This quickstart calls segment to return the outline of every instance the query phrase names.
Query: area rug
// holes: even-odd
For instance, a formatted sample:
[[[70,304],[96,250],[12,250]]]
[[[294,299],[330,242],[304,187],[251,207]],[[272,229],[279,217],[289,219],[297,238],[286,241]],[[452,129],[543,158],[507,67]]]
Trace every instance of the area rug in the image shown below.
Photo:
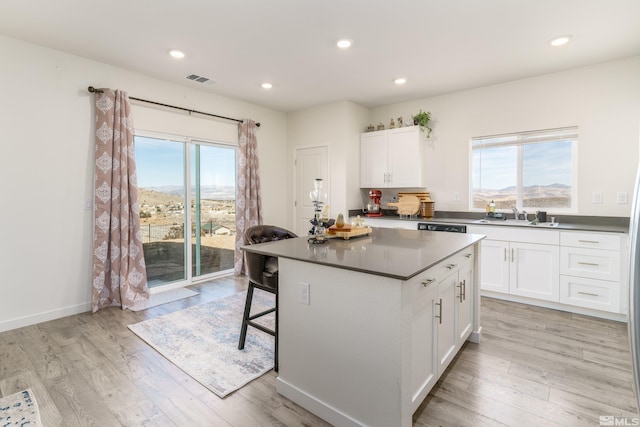
[[[179,288],[173,290],[165,291],[151,294],[148,300],[138,302],[129,310],[135,311],[139,311],[178,300],[190,297],[198,294],[197,292],[184,288]]]
[[[182,370],[220,397],[224,397],[274,368],[274,337],[249,326],[245,347],[242,351],[237,349],[246,297],[246,291],[237,294],[128,326],[133,332]],[[255,290],[251,313],[262,311],[275,306],[275,295],[266,292]],[[272,313],[261,318],[266,326],[272,328],[275,322],[275,317]]]
[[[34,427],[32,426],[42,427],[38,406],[35,398],[31,389],[27,389],[20,392],[16,393],[0,398],[0,426],[25,426]]]

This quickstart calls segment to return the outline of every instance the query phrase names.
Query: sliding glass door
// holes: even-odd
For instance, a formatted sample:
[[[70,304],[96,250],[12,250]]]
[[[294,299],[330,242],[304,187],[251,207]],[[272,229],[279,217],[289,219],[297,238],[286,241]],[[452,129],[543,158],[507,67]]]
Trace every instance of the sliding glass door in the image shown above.
[[[143,243],[149,286],[154,287],[193,281],[215,276],[232,269],[235,234],[235,173],[236,147],[193,140],[136,135],[135,144]]]
[[[195,240],[192,245],[192,277],[196,278],[231,269],[233,265],[236,226],[235,221],[235,200],[236,190],[235,181],[236,149],[232,147],[205,145],[193,143],[191,147],[190,165],[192,194],[191,205],[191,226]]]

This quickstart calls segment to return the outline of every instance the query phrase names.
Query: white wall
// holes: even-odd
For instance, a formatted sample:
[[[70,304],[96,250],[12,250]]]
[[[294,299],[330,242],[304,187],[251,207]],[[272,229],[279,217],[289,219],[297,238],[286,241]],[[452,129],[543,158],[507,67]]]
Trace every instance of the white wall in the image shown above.
[[[631,204],[616,204],[616,192],[627,192],[631,201],[639,153],[640,109],[640,56],[628,59],[440,96],[372,109],[370,122],[388,124],[391,117],[409,117],[420,109],[431,112],[433,120],[433,141],[430,145],[428,163],[428,188],[435,202],[436,210],[468,211],[469,183],[469,142],[472,137],[486,135],[577,125],[579,126],[578,191],[578,215],[629,216]],[[592,204],[592,192],[603,192],[603,204]],[[460,192],[462,202],[453,202],[453,192]]]
[[[360,123],[368,121],[369,110],[350,101],[341,101],[333,103],[315,107],[288,114],[287,138],[289,145],[289,154],[288,171],[291,178],[287,190],[291,215],[293,215],[294,179],[294,173],[293,158],[296,148],[303,147],[328,146],[330,178],[330,187],[328,191],[331,217],[335,218],[339,213],[343,213],[346,218],[348,209],[354,206],[361,206],[359,186],[359,165],[360,161],[359,134],[365,129]],[[313,183],[309,183],[310,190]]]
[[[236,118],[251,118],[262,123],[258,136],[265,222],[286,225],[280,213],[286,202],[286,194],[268,189],[286,187],[289,177],[281,161],[286,155],[286,114],[183,86],[164,82],[149,77],[68,54],[0,36],[0,50],[4,57],[0,72],[0,130],[2,137],[0,152],[0,223],[3,229],[0,244],[0,331],[88,310],[91,290],[92,211],[84,208],[85,200],[93,198],[93,179],[94,127],[93,96],[85,90],[89,85],[125,90],[132,96]],[[233,139],[234,133],[227,123],[175,115],[179,113],[145,114],[142,107],[135,107],[143,126],[172,126],[176,129],[190,119],[196,136]]]

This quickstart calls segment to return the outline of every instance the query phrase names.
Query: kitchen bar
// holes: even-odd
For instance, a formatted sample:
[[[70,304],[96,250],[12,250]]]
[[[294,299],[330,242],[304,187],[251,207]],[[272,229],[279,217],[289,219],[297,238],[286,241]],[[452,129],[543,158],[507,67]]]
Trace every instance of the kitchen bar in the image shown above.
[[[279,365],[277,391],[336,426],[411,426],[414,412],[467,339],[476,342],[480,340],[479,295],[476,289],[482,235],[374,228],[371,235],[348,240],[332,239],[326,244],[309,244],[305,237],[243,247],[245,250],[279,257]]]

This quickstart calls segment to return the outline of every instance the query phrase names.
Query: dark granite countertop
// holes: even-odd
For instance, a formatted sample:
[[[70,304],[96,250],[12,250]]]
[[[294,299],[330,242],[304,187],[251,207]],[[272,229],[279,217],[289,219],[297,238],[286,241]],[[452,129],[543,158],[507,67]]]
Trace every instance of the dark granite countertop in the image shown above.
[[[387,215],[374,218],[385,220],[398,220],[410,222],[434,222],[456,224],[491,226],[525,227],[531,229],[560,230],[585,231],[593,231],[623,233],[628,233],[629,227],[629,217],[601,217],[597,216],[557,215],[556,220],[558,226],[550,227],[549,222],[543,223],[533,226],[528,225],[526,221],[522,220],[516,222],[510,219],[506,221],[496,220],[490,220],[486,222],[478,222],[485,217],[483,213],[475,212],[450,212],[436,211],[435,217],[431,218],[413,217],[415,218],[402,218],[396,215]],[[370,219],[363,216],[361,210],[350,210],[349,215],[353,217],[360,214],[365,220]],[[508,218],[513,218],[513,214],[507,214]],[[546,216],[550,219],[551,215]]]
[[[480,241],[485,236],[481,235],[383,228],[374,228],[370,235],[351,238],[347,240],[333,238],[324,244],[312,244],[307,242],[307,236],[253,245],[243,246],[243,250],[256,253],[286,258],[366,273],[385,276],[406,281],[463,249]]]

